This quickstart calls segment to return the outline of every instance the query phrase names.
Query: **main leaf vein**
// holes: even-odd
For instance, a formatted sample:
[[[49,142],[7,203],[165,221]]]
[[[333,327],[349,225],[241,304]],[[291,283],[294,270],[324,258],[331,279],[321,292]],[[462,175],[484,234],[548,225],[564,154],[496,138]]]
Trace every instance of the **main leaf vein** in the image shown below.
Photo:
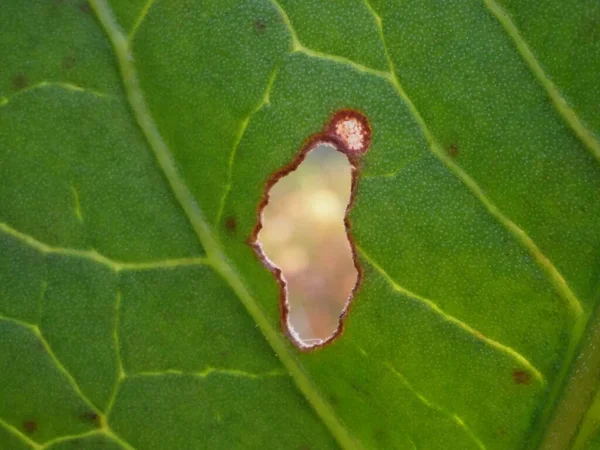
[[[357,448],[357,444],[329,405],[300,366],[291,352],[290,345],[285,339],[273,326],[254,297],[250,294],[241,278],[228,261],[196,201],[178,173],[172,154],[153,121],[150,111],[145,102],[130,49],[130,43],[116,22],[112,11],[105,0],[92,0],[91,4],[113,46],[123,80],[126,94],[134,115],[172,190],[173,194],[181,206],[196,234],[206,250],[208,258],[214,268],[230,286],[261,330],[266,339],[294,380],[297,386],[342,448],[351,449]]]

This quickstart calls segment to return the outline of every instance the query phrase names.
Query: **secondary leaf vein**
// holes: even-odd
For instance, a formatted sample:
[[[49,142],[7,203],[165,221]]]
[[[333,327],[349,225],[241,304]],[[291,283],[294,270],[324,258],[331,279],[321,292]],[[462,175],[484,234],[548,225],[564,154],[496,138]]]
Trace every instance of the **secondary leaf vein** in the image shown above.
[[[423,135],[428,143],[431,151],[471,192],[482,204],[485,208],[529,253],[550,280],[555,289],[570,309],[575,317],[579,317],[584,312],[579,300],[570,288],[562,275],[526,232],[504,214],[500,210],[487,196],[483,190],[467,172],[458,165],[454,161],[438,144],[425,121],[400,84],[397,74],[386,43],[382,25],[384,20],[370,7],[378,19],[377,22],[380,26],[380,34],[388,61],[390,70],[385,76],[408,107],[413,117],[419,126]]]
[[[428,408],[435,410],[448,418],[475,442],[480,449],[484,449],[486,448],[473,432],[458,415],[452,413],[441,406],[431,401],[418,391],[408,380],[405,376],[401,373],[389,362],[383,362],[370,357],[366,351],[359,345],[355,344],[356,348],[363,357],[371,359],[376,364],[381,365],[399,379],[404,386],[423,404]],[[416,449],[416,446],[408,434],[407,433],[408,438]]]
[[[174,268],[182,266],[203,265],[210,265],[209,259],[202,257],[177,258],[145,262],[127,262],[114,260],[105,256],[94,250],[83,250],[68,248],[51,246],[40,241],[31,236],[17,230],[4,223],[0,223],[0,230],[13,237],[21,241],[44,254],[56,254],[81,258],[89,260],[101,265],[107,266],[115,272],[139,270],[145,270],[167,268]]]
[[[117,376],[113,387],[112,392],[106,407],[105,416],[107,420],[116,399],[120,386],[126,375],[120,350],[119,330],[122,295],[120,291],[117,291],[116,295],[114,311],[115,319],[114,317],[113,340],[115,348],[115,355],[117,363]]]
[[[0,108],[8,104],[15,98],[29,92],[46,88],[56,87],[68,91],[72,92],[89,94],[99,98],[111,97],[111,95],[88,88],[85,88],[68,82],[46,81],[42,81],[40,82],[22,89],[8,97],[0,97]]]
[[[48,448],[53,445],[74,440],[81,439],[85,439],[85,438],[104,434],[102,430],[97,429],[86,432],[82,433],[73,435],[66,435],[58,437],[44,443],[44,445],[40,448],[44,449]]]
[[[140,26],[146,17],[150,8],[153,4],[155,0],[147,0],[142,8],[131,29],[127,38],[131,41],[133,41],[134,37],[138,30]]]
[[[43,335],[39,326],[30,324],[19,320],[0,316],[0,321],[5,321],[13,323],[23,327],[35,335],[42,345],[47,354],[54,364],[59,372],[64,377],[71,388],[79,397],[94,413],[98,415],[100,423],[102,424],[102,431],[115,440],[124,447],[128,449],[134,449],[129,444],[111,430],[108,425],[106,418],[103,414],[82,391],[75,379],[54,353],[50,345]]]
[[[518,29],[506,11],[495,0],[484,0],[485,5],[501,24],[507,34],[513,42],[522,58],[529,67],[540,84],[546,91],[559,114],[594,157],[600,163],[600,142],[596,139],[594,135],[584,124],[573,109],[569,105],[559,90],[546,74],[533,53],[521,35]]]
[[[7,422],[0,418],[0,425],[4,428],[11,434],[15,436],[29,446],[35,449],[42,449],[43,447],[39,444],[31,439],[16,428]]]
[[[469,325],[444,311],[434,302],[410,291],[404,288],[394,281],[388,273],[370,256],[361,247],[357,247],[360,254],[386,281],[394,290],[410,298],[420,302],[439,315],[445,320],[454,324],[459,328],[475,338],[498,351],[508,355],[529,371],[542,385],[546,385],[546,380],[539,370],[526,358],[516,350],[495,340],[485,336]]]
[[[232,188],[233,167],[238,147],[242,139],[253,116],[261,110],[266,105],[270,104],[270,94],[276,78],[279,68],[280,67],[275,67],[270,75],[263,95],[257,104],[249,114],[241,121],[239,130],[234,143],[228,162],[227,183],[224,190],[215,222],[215,226],[217,227],[222,217],[226,202]]]
[[[369,73],[382,78],[387,79],[387,73],[361,64],[342,56],[334,55],[310,49],[303,45],[300,41],[295,30],[292,25],[289,17],[286,12],[276,0],[271,0],[278,10],[282,18],[284,23],[287,27],[291,37],[291,53],[302,53],[315,58],[324,59],[351,66],[358,71]]]
[[[416,390],[408,380],[390,363],[383,363],[396,377],[400,379],[403,384],[425,405],[430,408],[439,412],[447,417],[475,442],[475,443],[481,450],[485,450],[486,447],[469,426],[467,426],[463,419],[429,400]]]
[[[281,377],[289,375],[280,370],[275,370],[263,373],[252,373],[237,369],[228,369],[222,368],[208,367],[202,371],[192,372],[186,372],[179,370],[172,369],[160,371],[147,371],[130,374],[127,378],[140,377],[156,377],[172,375],[187,376],[192,376],[201,378],[205,378],[214,374],[253,379],[258,380],[275,377]]]

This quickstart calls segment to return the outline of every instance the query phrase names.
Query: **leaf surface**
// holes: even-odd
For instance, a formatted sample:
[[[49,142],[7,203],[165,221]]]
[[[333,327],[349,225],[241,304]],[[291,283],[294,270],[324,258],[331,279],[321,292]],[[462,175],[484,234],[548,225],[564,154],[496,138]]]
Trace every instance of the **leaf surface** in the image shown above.
[[[600,354],[596,347],[600,326],[597,303],[600,298],[600,75],[600,7],[593,1],[532,2],[513,0],[423,2],[371,1],[92,1],[32,1],[2,5],[0,50],[0,449],[358,448],[445,449],[598,448]],[[350,108],[364,112],[374,133],[371,148],[363,158],[350,220],[363,276],[339,340],[307,354],[297,351],[279,327],[279,285],[247,243],[257,220],[257,209],[269,177],[292,160],[307,138],[319,132],[335,111]]]

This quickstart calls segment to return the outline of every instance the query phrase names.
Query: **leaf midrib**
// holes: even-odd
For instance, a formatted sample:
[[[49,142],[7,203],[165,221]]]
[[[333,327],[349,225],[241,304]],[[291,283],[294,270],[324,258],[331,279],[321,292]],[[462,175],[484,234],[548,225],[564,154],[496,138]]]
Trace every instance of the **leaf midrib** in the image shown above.
[[[159,166],[166,178],[175,197],[183,209],[200,242],[206,250],[207,258],[215,270],[231,287],[261,330],[263,334],[296,384],[338,443],[344,449],[357,449],[358,445],[350,435],[348,431],[299,365],[284,337],[272,327],[257,301],[253,298],[236,272],[230,265],[196,201],[178,173],[174,160],[170,151],[155,125],[148,107],[145,102],[130,49],[130,41],[123,35],[111,9],[105,0],[91,0],[91,4],[113,47],[123,81],[125,92],[134,116],[157,160]]]

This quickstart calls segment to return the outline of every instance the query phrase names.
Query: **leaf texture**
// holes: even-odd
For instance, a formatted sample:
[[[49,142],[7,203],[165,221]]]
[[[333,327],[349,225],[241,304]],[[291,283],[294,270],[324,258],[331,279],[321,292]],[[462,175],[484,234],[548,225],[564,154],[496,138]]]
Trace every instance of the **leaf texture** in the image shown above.
[[[3,3],[0,25],[0,449],[364,448],[445,449],[599,448],[600,403],[596,394],[600,370],[598,301],[600,297],[600,8],[595,1],[464,0],[404,2],[389,0],[301,1],[92,0],[34,1]],[[257,220],[257,208],[270,175],[290,162],[308,137],[319,132],[334,112],[348,107],[365,113],[373,132],[371,149],[361,160],[358,188],[349,218],[363,276],[340,337],[328,346],[305,354],[296,349],[279,329],[279,285],[247,243]]]

